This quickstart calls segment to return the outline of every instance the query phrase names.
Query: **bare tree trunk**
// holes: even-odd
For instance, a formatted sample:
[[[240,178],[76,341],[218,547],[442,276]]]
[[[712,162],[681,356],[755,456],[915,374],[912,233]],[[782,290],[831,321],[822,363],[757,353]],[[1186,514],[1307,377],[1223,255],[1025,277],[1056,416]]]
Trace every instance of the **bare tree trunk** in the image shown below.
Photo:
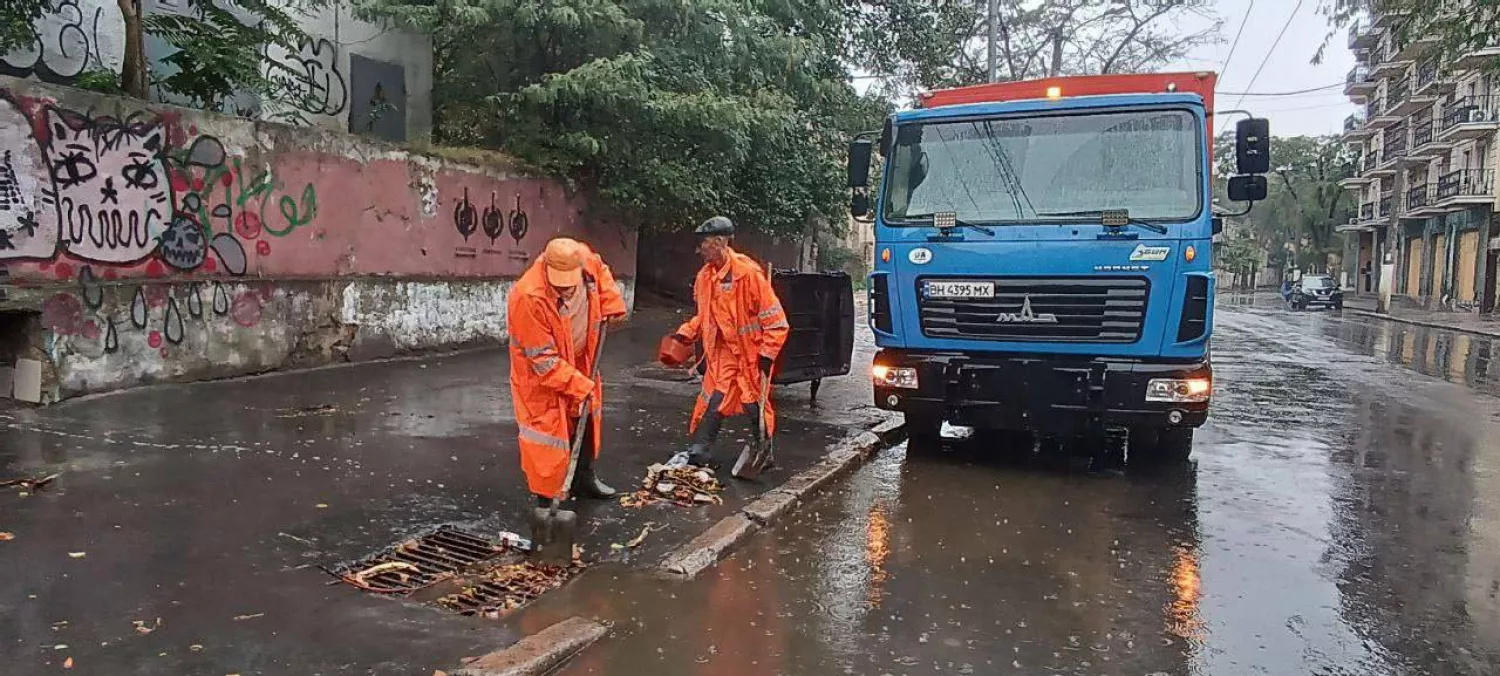
[[[988,0],[988,33],[987,56],[987,82],[993,83],[997,81],[997,58],[999,25],[998,10],[999,0]]]
[[[1053,32],[1052,39],[1052,48],[1051,63],[1049,69],[1049,77],[1057,77],[1060,73],[1064,51],[1064,45],[1062,29],[1058,29]]]
[[[144,52],[142,17],[137,0],[117,0],[117,4],[125,25],[125,40],[121,79],[121,87],[127,95],[140,99],[149,99],[147,68]]]

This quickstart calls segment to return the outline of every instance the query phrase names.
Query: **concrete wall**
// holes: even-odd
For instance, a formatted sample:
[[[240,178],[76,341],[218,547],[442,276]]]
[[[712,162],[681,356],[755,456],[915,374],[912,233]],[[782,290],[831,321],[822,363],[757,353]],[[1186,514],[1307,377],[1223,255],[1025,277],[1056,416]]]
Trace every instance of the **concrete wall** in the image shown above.
[[[460,345],[490,344],[507,339],[504,295],[549,238],[562,233],[591,242],[605,257],[632,295],[636,246],[635,234],[598,217],[585,199],[550,179],[528,176],[510,167],[459,164],[345,134],[263,123],[107,97],[13,78],[0,78],[0,262],[7,266],[12,286],[0,312],[39,313],[43,331],[22,355],[44,361],[50,398],[159,380],[197,379]]]
[[[224,103],[222,112],[255,119],[371,135],[393,141],[423,141],[431,137],[432,49],[427,37],[357,20],[346,7],[330,6],[297,17],[311,40],[294,53],[273,46],[265,51],[263,72],[274,82],[269,97],[243,91]],[[36,23],[37,43],[0,56],[0,74],[70,85],[90,71],[120,72],[124,48],[124,25],[115,0],[55,0],[54,10]],[[153,81],[174,73],[176,68],[165,60],[177,50],[158,38],[147,34],[144,46]],[[190,0],[142,0],[143,14],[158,13],[185,14],[193,11]],[[157,102],[194,107],[202,106],[153,85],[152,98]],[[260,19],[228,3],[228,9],[250,26]]]

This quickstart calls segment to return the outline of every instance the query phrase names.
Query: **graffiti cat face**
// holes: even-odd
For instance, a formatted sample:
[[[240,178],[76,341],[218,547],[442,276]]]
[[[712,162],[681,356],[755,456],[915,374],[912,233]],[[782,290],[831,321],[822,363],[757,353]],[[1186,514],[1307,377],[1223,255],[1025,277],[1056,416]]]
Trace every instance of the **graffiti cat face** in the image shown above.
[[[100,262],[127,263],[141,260],[151,253],[168,225],[171,208],[171,188],[164,157],[164,133],[160,125],[100,118],[92,120],[50,107],[43,113],[48,135],[44,147],[53,185],[43,201],[53,203],[58,211],[62,244],[76,257]]]

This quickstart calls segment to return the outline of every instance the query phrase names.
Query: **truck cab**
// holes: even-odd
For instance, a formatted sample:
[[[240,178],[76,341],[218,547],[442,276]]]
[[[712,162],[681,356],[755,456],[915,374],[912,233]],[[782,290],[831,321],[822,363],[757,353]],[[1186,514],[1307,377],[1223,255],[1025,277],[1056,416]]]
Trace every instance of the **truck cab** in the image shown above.
[[[869,280],[869,320],[879,349],[872,367],[876,406],[904,413],[913,440],[936,437],[941,424],[1128,441],[1132,460],[1144,456],[1185,459],[1191,450],[1193,430],[1207,419],[1213,385],[1210,345],[1213,327],[1212,238],[1220,226],[1212,200],[1212,73],[1063,78],[976,86],[927,94],[919,108],[892,115],[881,132],[882,182],[872,199],[866,192],[872,144],[859,138],[851,148],[850,181],[854,215],[874,221],[876,266]],[[1240,123],[1240,175],[1231,180],[1231,200],[1263,199],[1269,158],[1264,119]]]

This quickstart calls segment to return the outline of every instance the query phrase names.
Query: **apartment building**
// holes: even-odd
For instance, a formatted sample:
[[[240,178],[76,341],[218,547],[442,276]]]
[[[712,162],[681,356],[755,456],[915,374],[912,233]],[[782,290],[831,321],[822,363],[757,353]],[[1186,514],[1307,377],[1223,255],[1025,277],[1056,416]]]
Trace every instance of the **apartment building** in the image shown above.
[[[1346,260],[1354,261],[1349,282],[1360,293],[1375,293],[1379,287],[1382,259],[1394,264],[1393,294],[1414,305],[1490,312],[1495,308],[1500,256],[1500,222],[1496,222],[1496,168],[1500,150],[1495,144],[1500,124],[1500,97],[1495,76],[1486,73],[1483,65],[1500,56],[1500,41],[1438,61],[1436,36],[1414,36],[1399,41],[1396,29],[1404,18],[1397,14],[1376,12],[1369,20],[1352,26],[1347,40],[1358,62],[1348,75],[1344,92],[1365,109],[1345,119],[1344,138],[1359,151],[1356,174],[1343,183],[1358,198],[1358,215],[1337,229],[1350,234]]]

